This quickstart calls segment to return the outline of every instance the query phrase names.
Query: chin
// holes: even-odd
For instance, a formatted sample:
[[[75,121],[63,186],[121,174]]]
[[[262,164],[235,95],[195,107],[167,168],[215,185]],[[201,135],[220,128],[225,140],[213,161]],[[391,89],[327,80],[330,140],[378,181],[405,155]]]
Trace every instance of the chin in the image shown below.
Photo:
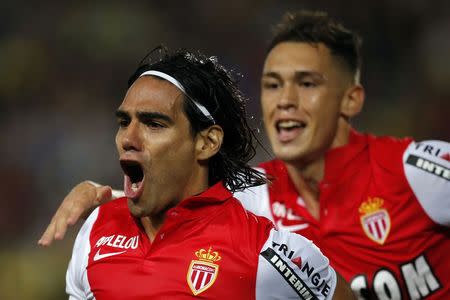
[[[133,217],[138,218],[145,216],[145,213],[143,209],[130,199],[128,199],[128,207],[130,212]]]
[[[297,153],[293,153],[286,151],[276,151],[275,154],[276,158],[283,161],[287,163],[292,163],[296,162],[301,161],[303,160],[302,156]]]
[[[290,145],[278,145],[273,147],[273,151],[276,158],[284,161],[289,162],[299,160],[303,160],[304,153],[303,152],[298,145],[294,145],[292,144]]]

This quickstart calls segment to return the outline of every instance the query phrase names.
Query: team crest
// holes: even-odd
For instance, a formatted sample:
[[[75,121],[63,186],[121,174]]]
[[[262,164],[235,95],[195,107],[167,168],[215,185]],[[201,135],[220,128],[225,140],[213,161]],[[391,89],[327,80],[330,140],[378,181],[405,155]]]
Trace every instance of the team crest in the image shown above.
[[[390,231],[391,225],[390,217],[388,211],[383,208],[384,200],[378,197],[370,198],[369,196],[368,200],[362,203],[359,208],[359,212],[362,214],[360,218],[363,229],[367,236],[372,240],[381,245],[383,245]]]
[[[217,251],[211,251],[211,247],[206,251],[205,249],[201,249],[195,252],[195,254],[198,258],[198,260],[192,260],[188,270],[187,277],[187,281],[190,288],[193,294],[197,295],[203,292],[212,286],[216,279],[219,271],[219,265],[213,263],[218,261],[222,258]]]

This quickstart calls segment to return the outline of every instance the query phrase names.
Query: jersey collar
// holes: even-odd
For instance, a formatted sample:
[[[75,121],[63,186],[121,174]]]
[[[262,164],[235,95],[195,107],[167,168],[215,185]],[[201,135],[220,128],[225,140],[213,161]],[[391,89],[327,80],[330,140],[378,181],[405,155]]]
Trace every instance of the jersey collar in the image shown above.
[[[336,181],[340,179],[344,173],[348,174],[348,172],[356,172],[360,166],[360,162],[368,158],[363,155],[364,151],[368,145],[367,136],[352,129],[351,130],[349,136],[349,143],[343,146],[331,149],[325,154],[325,164],[324,181],[329,182]]]
[[[222,182],[218,182],[203,192],[183,200],[176,206],[172,208],[167,211],[167,216],[169,217],[177,215],[183,215],[184,218],[191,219],[201,215],[204,216],[205,212],[204,209],[211,209],[233,197],[229,190],[225,188]]]

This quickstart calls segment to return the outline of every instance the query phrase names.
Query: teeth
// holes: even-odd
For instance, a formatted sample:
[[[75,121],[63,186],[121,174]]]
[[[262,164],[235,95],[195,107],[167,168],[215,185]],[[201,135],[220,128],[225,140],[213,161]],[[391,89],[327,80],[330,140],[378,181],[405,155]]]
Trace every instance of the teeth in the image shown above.
[[[136,192],[138,189],[138,184],[136,183],[132,183],[131,187],[134,192]]]
[[[289,121],[281,121],[278,123],[278,127],[281,128],[285,129],[295,127],[300,127],[303,125],[300,122],[291,120],[287,120]]]

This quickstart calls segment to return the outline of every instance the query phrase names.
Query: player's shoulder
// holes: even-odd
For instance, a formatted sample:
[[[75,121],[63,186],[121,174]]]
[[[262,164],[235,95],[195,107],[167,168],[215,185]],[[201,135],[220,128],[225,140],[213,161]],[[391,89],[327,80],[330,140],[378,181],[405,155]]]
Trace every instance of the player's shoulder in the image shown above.
[[[386,174],[390,174],[396,176],[401,176],[403,173],[403,165],[402,160],[403,154],[408,147],[413,141],[413,139],[409,137],[401,138],[390,136],[377,136],[370,134],[366,134],[369,154],[372,167],[377,168]]]
[[[240,201],[233,197],[226,200],[220,209],[215,210],[215,214],[208,214],[208,220],[205,224],[210,228],[220,228],[220,230],[207,231],[216,238],[220,236],[220,239],[224,242],[230,242],[229,246],[234,252],[239,253],[244,256],[250,261],[255,261],[259,251],[269,235],[270,231],[274,226],[272,222],[266,218],[256,215],[245,208]]]
[[[420,142],[413,142],[408,146],[403,155],[404,173],[408,183],[415,196],[427,214],[435,223],[450,226],[450,187],[449,183],[450,179],[450,143],[436,140],[428,140]]]
[[[128,203],[127,205],[128,200],[126,197],[122,197],[113,200],[101,205],[100,208],[100,214],[108,214],[111,216],[119,215],[128,214]]]
[[[408,145],[407,150],[406,148],[405,154],[409,156],[410,155],[420,156],[421,158],[443,163],[445,164],[450,162],[450,143],[445,141],[435,140],[426,140],[422,141],[414,141]]]
[[[371,154],[383,157],[394,154],[401,155],[405,150],[414,140],[410,137],[404,137],[402,138],[390,136],[376,136],[371,134],[367,134],[367,139],[371,152]]]
[[[257,215],[264,216],[271,219],[269,198],[268,183],[260,185],[246,188],[244,190],[238,191],[233,194],[234,198],[238,199],[245,209],[251,211]]]
[[[271,220],[264,216],[257,214],[251,210],[250,210],[241,202],[243,201],[234,197],[229,200],[233,206],[233,210],[229,210],[229,214],[235,218],[234,222],[238,223],[240,227],[244,226],[250,229],[250,231],[266,234],[270,229],[275,228]]]
[[[319,249],[309,240],[300,235],[286,231],[272,229],[266,242],[261,249],[260,253],[257,280],[257,291],[269,298],[293,298],[298,297],[304,299],[331,299],[335,289],[337,280],[335,271],[331,268],[328,258],[323,255]]]
[[[126,197],[122,197],[108,202],[100,206],[91,214],[95,214],[95,222],[94,226],[97,227],[100,225],[116,223],[120,223],[125,220],[131,217],[129,211]]]
[[[427,140],[418,142],[415,141],[411,142],[405,150],[402,156],[402,161],[404,165],[406,175],[416,179],[420,177],[438,177],[442,180],[446,181],[450,180],[450,143],[444,141],[434,140]]]

